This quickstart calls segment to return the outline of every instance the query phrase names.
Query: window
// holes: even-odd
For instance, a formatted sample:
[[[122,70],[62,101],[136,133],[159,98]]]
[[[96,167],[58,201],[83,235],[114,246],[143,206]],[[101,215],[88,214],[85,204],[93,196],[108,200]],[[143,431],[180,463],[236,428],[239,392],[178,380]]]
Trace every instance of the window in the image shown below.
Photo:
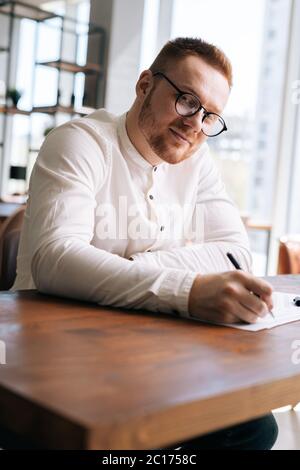
[[[295,135],[296,135],[295,145],[293,155],[291,177],[289,205],[287,212],[287,232],[292,233],[300,233],[300,167],[300,114],[299,110],[300,106],[300,101],[295,103],[297,107],[297,122],[295,127],[296,129]]]
[[[288,42],[290,11],[290,1],[282,0],[255,0],[251,2],[240,2],[240,0],[175,0],[172,33],[172,37],[183,36],[197,36],[213,43],[222,48],[232,62],[234,84],[229,102],[225,110],[224,115],[229,130],[222,139],[208,139],[213,157],[220,168],[228,191],[242,212],[252,218],[270,222],[272,217],[273,203],[276,182],[275,178],[278,154],[278,146],[285,74],[285,67],[278,64],[285,64]],[[257,253],[259,261],[256,273],[263,274],[266,256],[265,234],[251,233],[252,250]]]

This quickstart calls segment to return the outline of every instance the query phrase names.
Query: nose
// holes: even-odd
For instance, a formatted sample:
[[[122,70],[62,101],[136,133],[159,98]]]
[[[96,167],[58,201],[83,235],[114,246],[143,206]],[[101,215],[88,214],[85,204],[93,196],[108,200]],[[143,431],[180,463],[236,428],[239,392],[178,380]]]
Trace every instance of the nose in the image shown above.
[[[182,118],[185,125],[192,128],[193,129],[195,133],[197,133],[201,132],[203,125],[204,110],[202,109],[200,109],[197,113],[191,116],[186,116]]]

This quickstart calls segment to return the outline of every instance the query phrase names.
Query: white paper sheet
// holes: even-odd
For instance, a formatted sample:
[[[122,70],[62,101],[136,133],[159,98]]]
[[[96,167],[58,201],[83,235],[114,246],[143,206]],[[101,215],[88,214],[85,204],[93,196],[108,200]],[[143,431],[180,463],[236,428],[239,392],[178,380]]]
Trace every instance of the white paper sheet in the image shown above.
[[[295,306],[293,300],[296,296],[296,294],[285,293],[279,292],[273,292],[273,298],[274,308],[272,309],[275,319],[269,314],[263,318],[259,318],[256,323],[252,324],[223,324],[226,326],[244,330],[253,331],[258,331],[264,329],[268,329],[284,324],[295,321],[300,320],[300,307]],[[300,297],[300,291],[298,295]]]

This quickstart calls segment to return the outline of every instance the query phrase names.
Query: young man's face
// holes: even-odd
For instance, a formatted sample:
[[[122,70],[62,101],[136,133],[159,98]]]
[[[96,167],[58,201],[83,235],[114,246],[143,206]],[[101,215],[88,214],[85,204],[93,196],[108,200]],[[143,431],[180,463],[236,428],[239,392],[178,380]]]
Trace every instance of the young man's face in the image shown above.
[[[191,117],[183,117],[177,114],[175,107],[175,102],[179,92],[166,80],[159,75],[152,77],[153,88],[147,90],[138,118],[138,122],[141,133],[153,152],[162,160],[171,164],[176,164],[192,155],[208,137],[201,132],[202,126],[202,111]],[[220,72],[197,57],[190,56],[167,68],[165,74],[180,90],[192,93],[197,96],[207,111],[221,114],[229,97],[230,90],[227,80]]]

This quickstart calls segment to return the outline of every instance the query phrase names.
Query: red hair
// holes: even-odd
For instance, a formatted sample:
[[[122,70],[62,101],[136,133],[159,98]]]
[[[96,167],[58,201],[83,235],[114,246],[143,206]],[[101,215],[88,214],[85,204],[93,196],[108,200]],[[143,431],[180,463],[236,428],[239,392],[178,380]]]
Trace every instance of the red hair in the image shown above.
[[[150,67],[150,69],[153,73],[157,71],[166,71],[169,63],[177,61],[191,55],[197,56],[201,58],[208,64],[214,67],[226,77],[230,88],[232,87],[232,66],[229,60],[223,51],[214,45],[207,42],[199,38],[176,38],[176,39],[168,41],[159,53]]]

